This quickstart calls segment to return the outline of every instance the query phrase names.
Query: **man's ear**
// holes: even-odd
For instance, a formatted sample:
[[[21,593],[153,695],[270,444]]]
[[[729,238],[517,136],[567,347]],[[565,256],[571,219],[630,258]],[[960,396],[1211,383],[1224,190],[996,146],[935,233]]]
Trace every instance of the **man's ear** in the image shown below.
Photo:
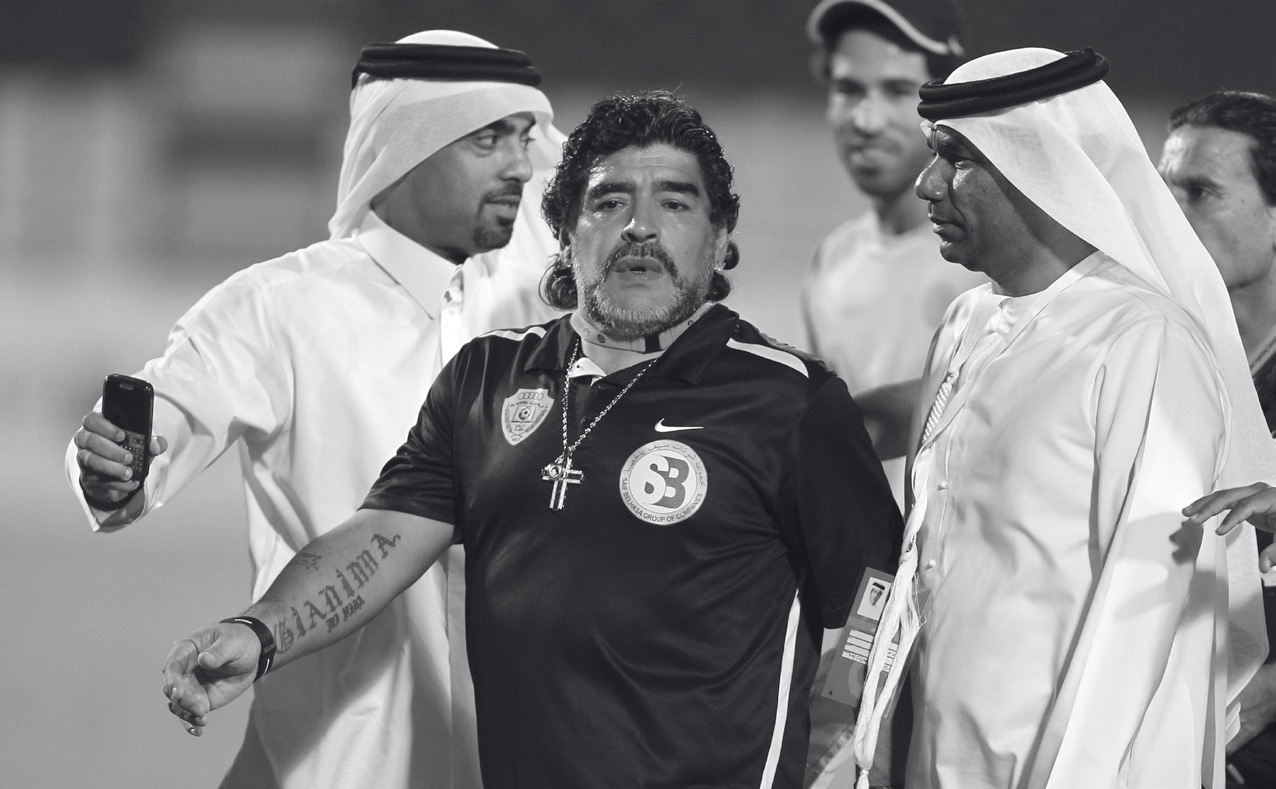
[[[714,268],[720,271],[724,269],[730,240],[728,229],[724,226],[716,229],[716,233],[714,241]]]
[[[574,239],[572,233],[567,227],[563,227],[557,234],[557,240],[562,250],[568,249],[572,244]]]

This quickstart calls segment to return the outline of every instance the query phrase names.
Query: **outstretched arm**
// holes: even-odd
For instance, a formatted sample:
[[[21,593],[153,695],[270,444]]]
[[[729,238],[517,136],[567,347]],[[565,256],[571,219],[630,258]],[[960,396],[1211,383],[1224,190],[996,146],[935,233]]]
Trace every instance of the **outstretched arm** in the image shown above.
[[[1202,524],[1210,518],[1225,511],[1229,511],[1216,530],[1217,535],[1225,535],[1242,522],[1248,520],[1257,528],[1276,533],[1276,489],[1265,483],[1259,482],[1243,487],[1220,490],[1200,498],[1183,508],[1182,513],[1196,524]],[[1276,543],[1263,550],[1260,556],[1260,569],[1264,572],[1271,570],[1276,563]]]
[[[391,510],[363,509],[335,529],[313,540],[292,558],[260,600],[244,611],[243,615],[261,620],[272,631],[278,652],[271,670],[337,641],[362,626],[423,574],[453,541],[453,525]],[[199,629],[175,643],[163,665],[164,689],[172,713],[181,719],[189,732],[198,736],[207,721],[207,715],[242,694],[255,681],[261,644],[248,624],[220,623]]]

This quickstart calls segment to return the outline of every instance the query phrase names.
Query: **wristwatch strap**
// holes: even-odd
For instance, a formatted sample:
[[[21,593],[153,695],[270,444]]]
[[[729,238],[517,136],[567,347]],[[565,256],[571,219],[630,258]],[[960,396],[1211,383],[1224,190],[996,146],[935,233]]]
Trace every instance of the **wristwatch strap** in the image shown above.
[[[259,680],[270,668],[274,661],[276,653],[276,646],[274,638],[268,626],[257,618],[246,616],[238,616],[219,620],[223,623],[238,623],[250,627],[258,638],[260,643],[260,648],[257,671],[253,681]]]

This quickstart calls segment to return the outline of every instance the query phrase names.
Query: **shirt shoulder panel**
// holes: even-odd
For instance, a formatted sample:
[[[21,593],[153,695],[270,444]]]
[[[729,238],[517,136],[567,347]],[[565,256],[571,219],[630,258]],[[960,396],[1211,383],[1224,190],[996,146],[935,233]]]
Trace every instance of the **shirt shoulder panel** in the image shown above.
[[[726,349],[748,354],[792,371],[806,380],[813,391],[834,374],[824,361],[813,354],[800,350],[767,335],[745,320],[738,319],[735,329],[726,343]]]
[[[806,365],[797,357],[796,353],[761,344],[741,342],[731,338],[727,343],[727,347],[755,355],[763,359],[780,364],[793,370],[804,376],[809,377]]]

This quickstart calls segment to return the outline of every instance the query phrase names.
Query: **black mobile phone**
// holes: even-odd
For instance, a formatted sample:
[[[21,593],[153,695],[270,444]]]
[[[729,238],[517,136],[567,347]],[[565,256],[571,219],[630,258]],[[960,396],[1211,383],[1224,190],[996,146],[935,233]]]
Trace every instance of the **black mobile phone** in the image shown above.
[[[145,479],[149,465],[149,448],[151,436],[153,405],[153,389],[150,382],[121,374],[111,374],[106,377],[103,386],[102,414],[111,423],[125,431],[125,438],[118,444],[132,453],[132,479],[141,481]]]

